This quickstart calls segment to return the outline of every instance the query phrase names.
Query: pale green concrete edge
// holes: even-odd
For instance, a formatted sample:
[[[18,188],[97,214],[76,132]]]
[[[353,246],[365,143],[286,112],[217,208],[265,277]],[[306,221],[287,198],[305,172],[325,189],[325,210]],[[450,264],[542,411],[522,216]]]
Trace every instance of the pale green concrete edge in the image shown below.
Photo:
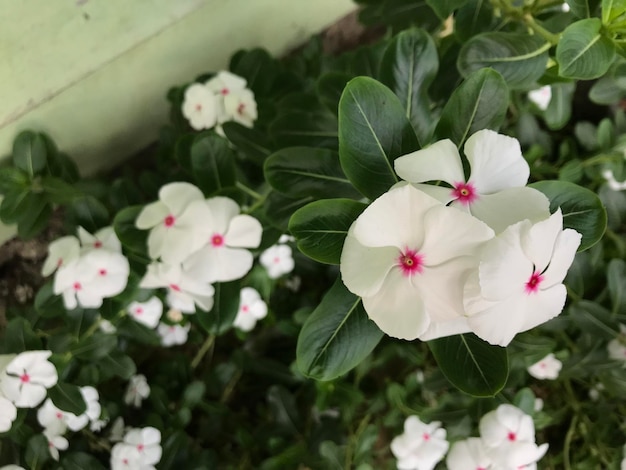
[[[143,148],[157,137],[158,129],[166,122],[168,106],[164,95],[169,86],[189,81],[202,72],[224,68],[231,54],[241,48],[264,47],[274,54],[279,55],[307,40],[310,35],[320,30],[356,8],[351,0],[220,0],[208,4],[159,34],[140,44],[14,122],[0,129],[0,156],[9,155],[13,139],[21,130],[30,129],[46,132],[55,140],[59,148],[73,157],[77,161],[82,174],[87,175],[115,166],[128,156]],[[15,233],[14,228],[0,227],[0,243]]]

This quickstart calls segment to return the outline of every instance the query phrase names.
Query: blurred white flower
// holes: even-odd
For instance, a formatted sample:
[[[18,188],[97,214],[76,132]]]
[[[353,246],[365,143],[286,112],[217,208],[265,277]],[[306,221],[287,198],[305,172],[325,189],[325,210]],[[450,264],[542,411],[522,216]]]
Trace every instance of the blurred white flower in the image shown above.
[[[141,406],[142,401],[150,395],[150,388],[145,377],[142,373],[131,377],[128,384],[124,398],[124,402],[128,405],[131,405],[137,408]]]
[[[133,302],[128,306],[127,311],[134,320],[152,329],[156,328],[162,315],[163,305],[160,299],[154,296],[145,302]]]
[[[622,451],[623,458],[620,464],[620,470],[626,470],[626,445],[624,445]]]
[[[259,247],[263,230],[259,221],[253,217],[240,213],[240,206],[231,199],[224,197],[214,197],[206,200],[207,215],[203,222],[210,232],[205,241],[204,246],[190,256],[183,264],[183,268],[191,276],[208,283],[219,282],[226,282],[239,279],[246,275],[253,265],[253,254],[247,249]]]
[[[61,435],[65,433],[67,429],[67,421],[68,413],[56,407],[49,397],[37,411],[37,419],[40,425],[48,432],[55,435]]]
[[[88,232],[82,227],[78,226],[78,237],[81,243],[83,253],[96,249],[104,249],[115,252],[121,253],[122,249],[121,244],[112,226],[105,227],[99,230],[93,235]]]
[[[14,357],[0,376],[0,392],[19,408],[35,408],[46,398],[47,390],[57,384],[58,378],[56,367],[47,359],[52,355],[51,351],[26,351]]]
[[[17,465],[11,464],[10,464],[2,467],[0,467],[0,470],[26,470],[22,467]]]
[[[117,330],[115,326],[109,321],[105,319],[101,318],[100,319],[99,329],[103,332],[108,334],[112,334],[116,333]]]
[[[398,460],[397,463],[398,470],[432,470],[438,462],[442,460],[448,449],[449,444],[446,440],[446,431],[440,427],[441,422],[433,422],[429,424],[425,424],[416,416],[410,416],[405,421],[403,434],[394,438],[391,443],[391,451]]]
[[[421,370],[417,370],[415,375],[417,383],[422,384],[424,383],[425,376],[423,371]]]
[[[534,402],[534,406],[533,408],[535,412],[538,412],[542,410],[544,406],[544,400],[540,398],[536,398]]]
[[[174,323],[178,323],[182,321],[183,317],[183,315],[181,311],[177,309],[173,308],[170,308],[167,313],[166,316],[168,320]]]
[[[562,362],[555,357],[552,352],[545,357],[527,368],[528,373],[532,376],[538,379],[548,379],[553,380],[557,378],[562,367]]]
[[[67,413],[67,417],[66,419],[68,427],[73,431],[77,431],[84,428],[89,422],[94,422],[100,417],[101,411],[101,406],[99,402],[99,393],[93,386],[84,386],[79,389],[87,407],[83,414],[77,416],[72,413]]]
[[[161,346],[168,347],[176,345],[180,345],[186,343],[188,338],[188,333],[190,329],[190,324],[188,323],[183,326],[177,324],[173,325],[169,325],[164,323],[160,323],[157,328],[157,332],[161,339]]]
[[[528,93],[528,97],[530,101],[534,103],[540,110],[544,111],[547,109],[552,97],[552,91],[550,85],[546,85],[534,90],[533,90]]]
[[[267,315],[267,306],[257,291],[250,287],[244,287],[240,293],[240,302],[238,312],[233,324],[237,328],[246,332],[251,331],[255,326],[257,321],[263,318]]]
[[[570,7],[568,3],[564,2],[561,6],[561,10],[564,12],[568,12],[570,11]]]
[[[8,432],[11,428],[13,423],[17,417],[17,409],[15,405],[9,400],[5,397],[0,394],[0,433]]]
[[[152,466],[143,466],[141,460],[141,456],[136,447],[119,441],[111,450],[110,465],[111,470],[151,470],[155,468]]]
[[[240,91],[224,96],[224,106],[225,114],[230,117],[230,119],[241,124],[246,127],[251,128],[258,117],[257,106],[253,92],[249,89],[245,89]]]
[[[496,409],[484,415],[479,424],[480,434],[488,453],[494,464],[506,468],[517,468],[532,464],[541,459],[547,450],[549,444],[536,445],[534,424],[532,418],[513,405],[503,404]]]
[[[272,245],[261,253],[259,260],[261,264],[267,271],[269,277],[275,279],[291,272],[295,266],[292,254],[292,249],[287,245]]]
[[[160,461],[162,454],[162,449],[160,445],[161,439],[161,432],[157,429],[153,427],[145,427],[140,429],[131,429],[125,434],[123,442],[128,445],[134,446],[140,457],[140,462],[142,466],[149,465],[155,465]]]
[[[455,442],[452,446],[446,458],[446,463],[449,470],[475,470],[480,469],[485,470],[492,469],[492,461],[484,444],[480,438],[471,437],[464,440]]]
[[[608,354],[610,359],[616,360],[622,362],[626,368],[626,325],[619,324],[620,332],[617,337],[608,342],[607,348]]]
[[[48,448],[51,456],[55,461],[59,461],[59,450],[65,450],[68,448],[69,444],[68,440],[64,437],[60,435],[51,432],[47,428],[43,433],[47,440],[48,444]]]
[[[287,234],[283,234],[279,237],[278,244],[285,244],[291,242],[295,242],[295,238],[292,236]]]
[[[48,247],[48,256],[43,265],[41,272],[43,276],[48,276],[54,272],[57,269],[70,263],[78,258],[80,253],[80,246],[78,238],[71,236],[64,236],[50,243]]]
[[[214,93],[203,84],[194,83],[185,90],[184,99],[182,107],[183,116],[188,120],[191,127],[196,130],[209,129],[213,127],[217,122],[219,109],[218,108],[218,102]]]
[[[609,169],[602,170],[602,175],[605,179],[610,189],[617,191],[626,190],[626,181],[618,182],[615,177],[613,171]]]
[[[92,421],[90,425],[90,430],[93,432],[100,432],[108,423],[108,419],[97,419],[93,421]]]
[[[604,390],[605,389],[604,384],[600,383],[598,383],[592,387],[589,391],[588,393],[589,397],[592,401],[596,401],[598,400],[600,396],[600,392]]]
[[[247,83],[245,79],[228,71],[220,71],[212,78],[206,82],[207,89],[211,90],[215,97],[217,113],[217,120],[219,124],[232,120],[233,118],[232,112],[226,110],[225,101],[226,97],[239,93],[246,90]]]

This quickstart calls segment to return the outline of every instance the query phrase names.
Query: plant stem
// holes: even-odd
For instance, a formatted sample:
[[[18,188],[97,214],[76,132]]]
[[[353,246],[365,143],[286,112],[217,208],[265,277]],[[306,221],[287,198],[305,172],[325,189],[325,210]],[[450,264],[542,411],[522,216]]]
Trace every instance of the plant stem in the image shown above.
[[[236,182],[236,187],[244,192],[257,200],[257,201],[265,198],[266,197],[253,190],[239,181]]]
[[[575,430],[578,419],[578,415],[574,415],[571,422],[566,435],[564,444],[563,455],[563,464],[565,470],[571,470],[570,457],[570,449],[571,443]]]
[[[205,341],[194,358],[191,364],[192,369],[198,368],[197,367],[205,355],[212,347],[215,341],[215,335],[209,335]]]

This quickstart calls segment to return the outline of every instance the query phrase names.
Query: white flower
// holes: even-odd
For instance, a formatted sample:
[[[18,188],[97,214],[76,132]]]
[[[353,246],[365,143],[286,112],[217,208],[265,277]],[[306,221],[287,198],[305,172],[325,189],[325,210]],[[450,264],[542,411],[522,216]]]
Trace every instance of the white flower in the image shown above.
[[[109,321],[105,319],[101,318],[100,319],[99,329],[103,332],[108,334],[112,334],[116,332],[117,330],[115,326]]]
[[[217,107],[217,120],[220,124],[233,119],[232,111],[226,111],[225,98],[234,94],[237,94],[245,90],[247,83],[245,79],[227,71],[220,71],[212,78],[206,82],[206,87],[214,93]]]
[[[504,404],[484,415],[479,424],[480,434],[488,453],[494,464],[507,468],[516,468],[535,463],[546,453],[549,444],[536,445],[534,424],[531,417],[512,405]]]
[[[8,399],[0,394],[0,433],[8,432],[11,428],[13,423],[17,417],[17,409],[13,403]]]
[[[564,2],[561,6],[561,10],[564,12],[568,12],[570,11],[570,7],[568,3]]]
[[[127,428],[125,426],[123,418],[119,415],[114,421],[109,432],[109,440],[112,442],[119,442],[123,440],[124,434]]]
[[[291,272],[295,265],[292,254],[292,249],[287,245],[272,245],[261,253],[259,260],[261,264],[267,271],[269,277],[275,279]]]
[[[41,272],[43,276],[48,276],[53,273],[56,269],[66,265],[79,258],[80,248],[79,240],[73,236],[64,236],[50,243],[48,247],[48,256],[43,265]]]
[[[19,354],[9,363],[0,377],[0,390],[4,396],[10,400],[19,408],[33,408],[39,405],[44,399],[47,393],[47,389],[56,385],[58,378],[55,366],[47,360],[52,355],[51,351],[28,351]]]
[[[92,235],[83,228],[79,226],[78,229],[78,234],[82,247],[82,252],[87,252],[96,249],[104,249],[119,253],[122,251],[121,244],[112,226],[109,226],[101,229]]]
[[[464,146],[464,151],[471,168],[470,177],[466,180],[461,159],[455,144],[448,139],[437,142],[426,148],[395,159],[395,170],[400,177],[411,183],[422,183],[441,180],[449,184],[452,188],[423,184],[419,184],[415,186],[446,204],[469,213],[486,223],[498,233],[511,224],[527,219],[534,221],[542,220],[549,216],[549,201],[545,195],[535,189],[524,187],[528,180],[530,172],[528,163],[523,158],[519,143],[516,139],[488,130],[481,130],[469,137]]]
[[[446,458],[446,463],[449,470],[475,470],[479,469],[486,470],[491,468],[492,462],[483,441],[479,438],[472,437],[465,440],[459,441],[453,444]]]
[[[131,405],[137,408],[139,408],[143,399],[147,398],[150,394],[150,388],[144,375],[140,374],[131,377],[124,397],[124,401],[127,405]]]
[[[464,302],[469,324],[473,332],[490,343],[502,346],[508,345],[515,335],[545,322],[561,313],[567,296],[566,288],[562,283],[573,260],[582,236],[573,229],[562,229],[562,216],[560,208],[550,218],[534,224],[527,220],[513,225],[484,245],[479,270],[471,274],[466,285]]]
[[[429,424],[422,423],[417,416],[410,416],[405,421],[403,434],[394,438],[391,443],[391,451],[398,460],[397,464],[398,470],[432,470],[438,462],[442,460],[450,445],[446,440],[446,431],[440,427],[441,422],[433,422]]]
[[[90,430],[94,432],[100,432],[108,423],[108,419],[97,419],[93,421],[92,421],[90,425]]]
[[[285,244],[291,242],[295,242],[295,238],[293,236],[285,234],[283,234],[279,237],[278,244]]]
[[[183,317],[183,315],[181,311],[177,309],[174,308],[170,308],[166,314],[167,319],[172,322],[174,323],[178,323],[182,321]]]
[[[17,465],[11,464],[1,467],[0,466],[0,470],[26,470],[22,467]]]
[[[69,444],[68,440],[62,436],[51,432],[48,430],[44,430],[44,435],[47,439],[49,452],[52,458],[57,461],[59,460],[59,450],[65,450],[68,448]]]
[[[550,85],[546,85],[538,89],[533,90],[528,93],[528,97],[530,101],[534,103],[540,110],[544,111],[547,109],[552,97],[552,91]]]
[[[190,323],[183,326],[179,325],[169,325],[164,323],[160,323],[157,328],[157,332],[161,339],[161,346],[168,347],[183,344],[187,342],[188,334],[190,327]]]
[[[167,301],[169,306],[186,313],[194,313],[196,310],[196,305],[206,311],[210,311],[213,305],[214,288],[211,284],[199,280],[183,270],[180,265],[168,265],[161,263],[154,263],[148,266],[147,271],[140,283],[140,287],[145,288],[156,288],[163,287],[167,288]]]
[[[224,96],[224,106],[225,114],[235,121],[251,129],[258,116],[257,108],[257,104],[254,97],[254,93],[250,89],[246,89]]]
[[[53,286],[53,293],[63,295],[64,304],[67,309],[73,309],[79,306],[85,308],[99,308],[102,304],[103,298],[112,297],[122,292],[127,285],[129,273],[129,264],[127,258],[120,253],[104,250],[93,250],[61,268],[56,273]]]
[[[132,318],[136,321],[143,324],[149,328],[154,329],[158,324],[162,314],[163,305],[160,299],[153,296],[147,301],[142,303],[140,302],[133,302],[128,306],[127,310]]]
[[[233,325],[243,331],[251,331],[255,326],[257,321],[263,318],[267,315],[267,306],[261,298],[260,294],[254,289],[250,287],[244,287],[240,293],[240,300],[239,309]]]
[[[140,229],[151,229],[148,238],[148,249],[150,257],[154,259],[161,257],[165,263],[178,263],[203,246],[210,235],[206,222],[211,216],[206,206],[202,192],[195,186],[189,183],[180,182],[163,185],[159,191],[159,201],[146,205],[137,218],[135,222],[136,227]]]
[[[99,393],[93,386],[85,386],[79,388],[87,407],[84,413],[78,416],[77,416],[72,413],[67,413],[67,426],[73,431],[77,431],[84,428],[89,422],[94,422],[100,417],[101,411],[101,406],[99,402]]]
[[[538,412],[542,410],[544,406],[544,400],[540,398],[536,398],[534,402],[534,407],[533,407],[535,412]]]
[[[600,392],[602,392],[605,388],[603,384],[602,383],[598,383],[592,387],[589,391],[588,393],[589,397],[592,401],[596,401],[598,400],[600,396]]]
[[[110,466],[111,470],[151,470],[155,467],[147,467],[142,465],[141,456],[136,447],[125,443],[120,442],[115,444],[111,450]]]
[[[57,408],[49,397],[37,411],[37,419],[40,425],[49,433],[56,435],[61,435],[65,433],[67,429],[67,418],[69,413]]]
[[[626,325],[619,324],[620,332],[617,337],[608,342],[607,349],[609,358],[615,360],[623,362],[626,367]]]
[[[205,245],[198,251],[192,254],[183,264],[184,269],[192,276],[209,283],[230,281],[242,278],[251,268],[253,264],[253,256],[247,248],[256,248],[260,244],[263,230],[259,221],[248,215],[240,214],[240,208],[236,202],[226,197],[212,197],[205,202],[209,213],[203,221],[210,230],[210,234],[205,240]]]
[[[124,438],[124,443],[131,446],[134,446],[140,457],[140,461],[142,465],[152,465],[156,464],[160,461],[162,453],[162,449],[160,445],[161,438],[161,434],[159,430],[153,427],[146,427],[139,429],[132,429],[127,432]]]
[[[555,357],[552,352],[545,357],[527,368],[528,373],[532,376],[538,379],[548,379],[553,380],[557,378],[562,367],[562,362]]]
[[[470,270],[475,270],[477,261],[473,255],[483,243],[493,237],[493,232],[487,225],[470,215],[448,207],[411,185],[404,185],[393,189],[376,199],[356,220],[349,229],[341,256],[340,269],[343,282],[349,290],[363,299],[363,305],[370,318],[389,336],[410,340],[418,338],[427,339],[469,331],[463,315],[463,280]]]
[[[608,183],[609,188],[615,191],[620,191],[626,189],[626,181],[618,182],[615,177],[613,171],[609,169],[602,170],[602,175]]]
[[[182,109],[183,116],[188,120],[191,127],[196,130],[209,129],[213,127],[217,123],[218,113],[218,102],[213,92],[204,85],[196,83],[188,87],[185,91]]]

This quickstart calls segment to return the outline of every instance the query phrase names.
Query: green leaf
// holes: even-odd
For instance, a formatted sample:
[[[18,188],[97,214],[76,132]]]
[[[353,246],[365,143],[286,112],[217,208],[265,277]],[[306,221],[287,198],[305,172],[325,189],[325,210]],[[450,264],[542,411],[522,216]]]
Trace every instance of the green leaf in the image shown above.
[[[197,136],[192,143],[190,150],[190,162],[196,185],[201,189],[207,197],[225,188],[234,186],[236,181],[235,174],[235,157],[234,152],[230,148],[227,140],[213,133],[204,133]]]
[[[500,73],[508,85],[512,89],[526,88],[533,85],[536,80],[542,76],[546,68],[550,44],[537,35],[530,35],[522,33],[488,32],[474,37],[464,44],[460,52],[457,63],[460,72],[467,77],[473,72],[489,66]]]
[[[141,254],[146,255],[147,251],[147,238],[150,231],[137,229],[135,225],[135,221],[142,210],[144,206],[133,206],[122,210],[117,213],[113,221],[113,227],[118,238],[124,247],[130,250]]]
[[[602,24],[599,18],[589,18],[577,22],[567,27],[563,32],[556,49],[556,59],[559,65],[559,74],[564,77],[573,79],[588,80],[600,77],[605,74],[611,65],[615,54],[615,47],[609,38],[605,37],[601,32]]]
[[[289,224],[289,231],[297,240],[298,249],[304,254],[317,261],[330,264],[339,264],[344,241],[350,227],[354,221],[365,209],[367,205],[363,203],[348,199],[331,199],[312,202],[296,211],[291,218]]]
[[[434,128],[434,122],[430,109],[430,100],[427,93],[428,88],[437,74],[439,63],[436,47],[430,35],[421,29],[411,29],[403,32],[396,36],[389,44],[382,61],[381,68],[381,81],[391,89],[399,98],[406,111],[406,116],[414,127],[419,142],[422,147],[428,144]]]
[[[318,80],[316,85],[316,89],[321,102],[329,108],[334,114],[338,114],[338,106],[343,90],[352,77],[349,73],[332,71],[321,76]]]
[[[40,193],[29,193],[26,199],[26,203],[24,210],[18,221],[18,236],[23,239],[30,239],[36,236],[46,228],[52,214],[52,208],[44,194]]]
[[[74,224],[82,226],[86,230],[91,233],[109,224],[110,219],[108,211],[104,205],[99,200],[92,196],[88,195],[74,200],[68,208],[69,215]]]
[[[229,141],[238,149],[245,154],[248,159],[258,164],[263,164],[264,159],[272,153],[270,143],[266,134],[254,129],[250,129],[236,122],[227,122],[222,125],[222,128]]]
[[[254,92],[256,97],[263,97],[269,94],[278,71],[278,65],[274,59],[263,49],[257,48],[249,51],[242,51],[234,56],[230,66],[231,71],[247,80],[247,86]]]
[[[626,0],[602,0],[601,4],[602,12],[602,23],[606,25],[610,23],[620,16],[626,13]]]
[[[298,209],[315,200],[312,196],[308,196],[296,198],[289,197],[275,191],[272,191],[267,197],[264,205],[265,215],[268,221],[282,232],[286,232],[289,221],[294,212]]]
[[[35,333],[31,324],[24,317],[15,317],[9,321],[3,334],[1,345],[1,351],[4,353],[21,353],[30,350],[38,350],[42,349],[42,344],[41,340]]]
[[[458,38],[459,42],[463,43],[480,33],[492,30],[495,22],[494,14],[491,2],[482,0],[469,0],[454,14],[454,33]]]
[[[48,396],[52,401],[56,407],[64,411],[70,412],[78,416],[85,412],[87,407],[78,386],[62,382],[58,382],[54,387],[48,389]]]
[[[624,95],[624,90],[616,79],[608,76],[605,76],[594,82],[589,92],[589,99],[596,104],[605,105],[612,105],[617,103]]]
[[[83,470],[87,469],[92,470],[105,470],[105,467],[94,457],[83,452],[71,452],[64,455],[61,462],[63,470]]]
[[[47,440],[43,434],[39,433],[32,436],[26,445],[25,456],[24,456],[27,467],[31,470],[38,470],[42,468],[44,463],[50,459],[50,455]]]
[[[357,198],[360,196],[345,176],[341,167],[338,154],[330,150],[324,149],[304,147],[293,147],[280,150],[269,157],[265,162],[264,171],[267,182],[276,190],[291,197],[301,197],[312,196],[316,198],[345,197],[353,197]]]
[[[306,320],[299,335],[296,352],[297,366],[304,375],[320,380],[331,380],[347,372],[358,365],[376,347],[383,335],[374,322],[369,319],[362,305],[360,298],[349,292],[338,278],[317,307]]]
[[[568,315],[579,329],[587,334],[591,335],[595,338],[602,338],[606,340],[614,339],[620,333],[618,322],[613,319],[610,312],[594,302],[583,300],[570,306],[568,310]]]
[[[624,260],[615,258],[610,261],[607,270],[607,283],[612,305],[612,312],[619,314],[626,314],[626,263]]]
[[[53,289],[53,282],[51,281],[43,285],[36,294],[34,301],[34,306],[37,312],[43,317],[47,317],[52,318],[61,315],[65,313],[65,308],[62,296],[54,294]]]
[[[14,141],[12,154],[14,166],[26,172],[31,178],[45,168],[47,161],[47,154],[46,143],[44,139],[40,134],[29,131],[24,131],[19,134]]]
[[[136,374],[136,366],[132,359],[127,355],[120,351],[112,351],[109,355],[99,360],[97,364],[102,370],[126,380],[130,379],[130,377]]]
[[[160,340],[158,335],[155,330],[151,329],[144,325],[139,323],[126,315],[117,325],[117,333],[121,336],[129,338],[137,342],[155,346],[160,344]]]
[[[430,6],[432,10],[436,12],[438,16],[441,20],[446,20],[453,12],[466,4],[469,0],[426,0],[426,3]]]
[[[468,137],[479,130],[486,129],[498,130],[504,120],[509,101],[509,94],[507,86],[501,75],[495,70],[487,68],[474,72],[455,90],[443,109],[441,117],[435,131],[435,136],[437,140],[449,138],[460,148]]]
[[[62,179],[51,176],[44,176],[41,181],[43,189],[49,201],[56,204],[67,204],[82,196],[84,194],[79,190],[62,180]]]
[[[599,3],[599,0],[566,0],[566,3],[570,6],[570,10],[576,17],[581,18],[590,18],[594,14],[597,7]]]
[[[212,309],[208,312],[198,309],[195,315],[200,324],[207,333],[214,335],[220,335],[226,332],[231,328],[239,309],[241,283],[237,281],[231,282],[223,282],[215,284],[214,305]]]
[[[279,148],[295,146],[322,147],[333,149],[337,149],[337,118],[330,112],[319,112],[289,111],[277,117],[271,124],[268,131]]]
[[[571,117],[572,111],[572,102],[575,89],[575,83],[557,83],[550,86],[552,94],[550,102],[544,113],[544,118],[548,127],[553,130],[558,130],[562,128],[567,124]]]
[[[89,336],[82,339],[74,346],[72,347],[71,352],[74,356],[85,361],[91,361],[100,359],[110,354],[110,353],[117,345],[117,339],[116,335],[108,334],[101,332],[97,332]]]
[[[297,434],[300,426],[300,419],[296,405],[295,399],[291,393],[284,387],[280,385],[272,385],[268,390],[267,398],[271,415],[275,424],[279,430],[283,431],[291,435]]]
[[[0,168],[0,194],[5,194],[12,191],[20,192],[26,189],[30,183],[30,178],[25,172],[17,168],[11,166],[11,167]]]
[[[427,343],[430,348],[442,372],[450,382],[460,390],[473,396],[480,397],[495,396],[505,385],[508,375],[508,359],[506,349],[498,346],[490,345],[473,334],[469,333],[437,339]]]
[[[553,214],[560,206],[563,216],[563,228],[571,228],[582,234],[582,240],[578,251],[583,251],[589,248],[599,241],[604,233],[607,225],[607,216],[606,211],[600,199],[594,192],[570,182],[562,181],[541,181],[529,185],[545,194],[550,201],[550,209]]]
[[[409,121],[406,117],[406,111],[394,93],[376,80],[365,77],[357,77],[349,82],[345,89],[339,104],[339,150],[341,165],[346,175],[357,189],[370,199],[374,199],[388,190],[398,179],[393,168],[393,161],[398,157],[418,149],[417,138]]]

